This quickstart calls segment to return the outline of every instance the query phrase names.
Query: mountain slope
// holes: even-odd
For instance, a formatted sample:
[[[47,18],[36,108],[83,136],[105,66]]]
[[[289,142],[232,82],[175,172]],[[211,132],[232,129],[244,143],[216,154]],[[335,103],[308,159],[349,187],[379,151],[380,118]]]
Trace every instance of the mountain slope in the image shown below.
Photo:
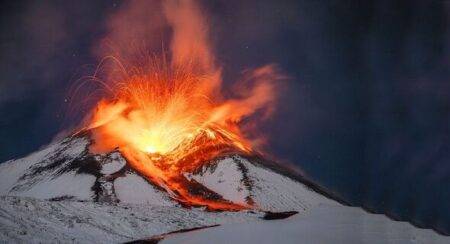
[[[88,201],[142,203],[148,202],[159,205],[170,206],[177,204],[166,194],[147,182],[135,172],[127,166],[125,159],[117,151],[101,155],[91,154],[88,149],[91,140],[86,136],[74,136],[57,142],[38,152],[21,159],[9,161],[0,165],[0,195],[21,196],[43,199],[68,199]],[[131,197],[126,193],[135,188],[141,190]]]
[[[173,206],[160,206],[149,204],[116,203],[114,204],[83,201],[64,200],[54,201],[42,200],[24,197],[0,197],[0,242],[17,243],[66,243],[70,242],[85,243],[115,243],[135,240],[182,229],[229,223],[241,223],[251,221],[258,221],[262,214],[254,212],[243,211],[239,212],[210,212],[199,209],[190,209]]]
[[[53,144],[38,152],[21,159],[9,161],[0,165],[0,195],[21,196],[50,200],[65,199],[105,202],[144,203],[165,206],[171,206],[178,205],[177,201],[170,198],[169,194],[159,187],[154,185],[129,166],[118,150],[105,154],[93,154],[89,152],[90,139],[89,133],[81,135],[69,137]],[[213,194],[219,197],[232,202],[252,205],[261,210],[275,211],[304,210],[315,205],[337,203],[317,193],[298,181],[289,177],[278,173],[251,159],[237,155],[229,155],[207,162],[201,168],[183,174],[187,181],[192,183],[193,187],[198,186],[207,189],[208,195]]]
[[[196,172],[185,175],[187,177],[193,179],[221,195],[226,199],[234,202],[243,203],[252,203],[262,210],[273,211],[305,210],[313,206],[323,204],[336,205],[338,203],[319,194],[302,184],[286,176],[277,173],[259,164],[252,162],[241,156],[233,155],[216,161],[210,164],[204,166]]]
[[[360,231],[369,242],[376,237],[395,243],[400,241],[426,243],[422,240],[449,240],[432,231],[419,229],[407,223],[395,222],[383,216],[370,214],[360,209],[349,207],[332,194],[299,175],[294,174],[281,166],[254,156],[231,154],[216,158],[186,172],[182,176],[192,194],[209,199],[220,199],[234,203],[251,206],[252,210],[229,212],[206,211],[208,207],[192,207],[180,202],[161,187],[155,185],[132,168],[118,150],[103,154],[93,154],[88,150],[91,143],[89,132],[75,136],[68,137],[26,157],[0,164],[0,241],[17,242],[86,242],[105,243],[131,241],[155,236],[159,237],[170,232],[207,226],[224,225],[200,235],[176,237],[172,240],[209,240],[211,231],[217,236],[238,234],[235,228],[249,229],[248,235],[264,237],[266,233],[285,237],[293,243],[301,237],[307,240],[325,241],[334,234],[348,235],[346,241],[360,242]],[[276,212],[291,211],[299,212],[294,221],[285,220],[267,225],[263,217],[266,211]],[[281,230],[278,225],[299,227],[299,233],[290,228]],[[248,239],[253,242],[260,242],[274,240],[268,237],[264,239]],[[307,235],[313,235],[320,239],[308,239]],[[164,241],[172,241],[170,234]]]
[[[450,237],[442,236],[428,229],[418,229],[406,222],[399,222],[390,220],[386,216],[378,214],[369,214],[360,208],[344,206],[319,206],[308,211],[302,214],[298,214],[283,220],[263,221],[257,221],[235,224],[225,224],[221,226],[213,227],[191,232],[169,234],[161,239],[160,244],[195,243],[199,244],[206,243],[213,243],[217,244],[226,243],[256,243],[260,244],[283,243],[333,243],[337,244],[360,243],[375,244],[382,243],[401,244],[410,243],[439,244],[450,243]]]

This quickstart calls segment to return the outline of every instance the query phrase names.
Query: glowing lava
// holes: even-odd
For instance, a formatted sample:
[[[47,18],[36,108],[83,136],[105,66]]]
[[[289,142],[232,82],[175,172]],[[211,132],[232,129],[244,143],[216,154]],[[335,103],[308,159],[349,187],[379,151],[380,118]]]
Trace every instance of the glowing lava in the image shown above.
[[[92,131],[94,142],[90,149],[95,152],[108,152],[117,148],[124,155],[131,166],[154,183],[167,190],[172,197],[185,204],[196,206],[206,206],[211,209],[236,210],[251,207],[246,205],[229,202],[219,196],[205,197],[204,191],[209,192],[186,179],[183,173],[192,171],[209,160],[229,152],[251,153],[255,142],[247,138],[242,130],[241,121],[256,113],[267,115],[274,103],[276,87],[274,81],[281,78],[275,71],[273,66],[266,66],[247,72],[233,96],[225,98],[222,94],[221,69],[216,67],[207,37],[207,29],[205,23],[201,17],[199,8],[190,1],[166,1],[163,5],[165,18],[173,30],[170,58],[167,62],[164,54],[159,57],[150,57],[143,55],[138,65],[129,62],[118,57],[113,58],[120,68],[119,75],[109,75],[106,81],[102,82],[109,89],[109,95],[98,102],[87,128]]]

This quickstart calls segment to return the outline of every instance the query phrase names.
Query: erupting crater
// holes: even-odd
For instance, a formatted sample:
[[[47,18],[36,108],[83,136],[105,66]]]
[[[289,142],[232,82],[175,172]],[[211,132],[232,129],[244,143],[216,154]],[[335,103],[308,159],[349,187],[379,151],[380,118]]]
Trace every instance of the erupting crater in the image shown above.
[[[168,191],[171,196],[185,204],[207,206],[212,209],[235,210],[252,207],[233,203],[218,199],[206,199],[195,195],[188,187],[189,183],[184,177],[183,173],[190,172],[200,167],[206,162],[228,153],[253,154],[253,141],[246,137],[240,125],[241,120],[250,116],[255,112],[267,109],[274,98],[272,81],[275,80],[275,73],[271,65],[253,71],[252,78],[255,83],[248,93],[235,98],[225,99],[220,94],[220,86],[211,86],[219,78],[207,74],[197,73],[192,67],[181,67],[147,66],[144,73],[132,74],[110,86],[110,97],[102,99],[95,108],[87,129],[92,131],[94,142],[89,149],[94,153],[107,153],[117,148],[133,168],[153,182]]]
[[[196,5],[190,1],[165,1],[163,8],[164,16],[173,30],[169,58],[165,53],[153,55],[134,54],[132,58],[121,56],[109,56],[103,59],[102,64],[110,60],[116,65],[103,78],[98,71],[93,75],[95,81],[102,85],[106,93],[100,100],[92,111],[92,115],[84,129],[92,132],[94,143],[90,146],[91,153],[106,153],[118,149],[132,167],[155,184],[163,188],[175,199],[188,205],[198,205],[221,210],[236,210],[253,207],[247,205],[232,203],[210,194],[212,198],[199,197],[192,189],[193,182],[186,179],[184,173],[193,171],[212,159],[230,153],[253,154],[263,139],[256,129],[255,121],[266,118],[272,111],[275,103],[277,87],[276,82],[282,78],[274,65],[268,65],[244,72],[243,79],[235,83],[234,89],[226,89],[222,81],[222,69],[217,66],[207,37],[208,29]]]

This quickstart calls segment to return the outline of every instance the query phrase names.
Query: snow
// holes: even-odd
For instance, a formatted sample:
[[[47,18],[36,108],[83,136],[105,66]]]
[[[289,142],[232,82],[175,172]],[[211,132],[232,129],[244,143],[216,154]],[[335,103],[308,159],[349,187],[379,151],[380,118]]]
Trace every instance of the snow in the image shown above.
[[[126,165],[126,161],[119,152],[115,152],[108,155],[107,161],[102,164],[102,168],[100,172],[105,175],[108,175],[113,174],[119,171]]]
[[[121,177],[116,179],[114,183],[115,192],[117,197],[121,202],[141,204],[148,204],[160,206],[173,206],[177,204],[174,201],[170,199],[168,195],[164,192],[156,188],[141,177],[135,174],[131,173],[126,173],[125,177]]]
[[[203,167],[201,174],[186,174],[185,176],[189,179],[193,179],[210,189],[219,194],[225,199],[232,201],[232,202],[246,204],[246,197],[250,194],[243,182],[243,176],[237,165],[232,158],[227,158],[222,160],[218,163],[216,167]]]
[[[357,243],[390,243],[394,244],[413,243],[435,244],[444,243],[450,243],[450,237],[443,236],[436,233],[431,230],[417,228],[405,222],[392,221],[383,215],[370,214],[358,208],[342,206],[328,206],[325,205],[313,208],[308,211],[283,220],[261,221],[239,224],[231,224],[189,232],[168,235],[168,236],[159,243],[164,244],[189,243],[213,243],[217,244],[224,243],[244,243],[249,244],[256,243],[260,244],[271,243],[334,243],[338,244]]]
[[[38,152],[21,159],[10,161],[4,164],[0,164],[0,195],[24,196],[45,199],[64,196],[71,196],[81,200],[89,200],[92,196],[91,188],[97,178],[91,175],[83,174],[76,175],[75,172],[67,172],[55,177],[57,171],[66,166],[70,162],[84,153],[89,142],[86,138],[72,138],[70,137],[50,145]],[[33,170],[44,168],[49,165],[60,159],[65,159],[61,164],[46,171],[33,174]]]
[[[124,177],[118,172],[125,167],[126,161],[119,152],[94,155],[88,153],[87,148],[91,139],[87,137],[69,137],[25,158],[7,162],[0,165],[0,195],[24,196],[45,199],[68,196],[81,200],[98,199],[102,201],[117,200],[133,203],[147,203],[155,205],[172,206],[175,202],[168,198],[168,193],[156,188],[141,177],[128,171]],[[285,211],[292,210],[303,211],[313,206],[324,204],[338,204],[317,193],[310,190],[301,183],[260,166],[258,166],[239,156],[232,156],[220,160],[212,165],[204,166],[200,172],[185,174],[185,177],[196,181],[230,201],[241,204],[252,203],[259,209],[273,211]],[[102,176],[81,173],[75,174],[76,168],[69,172],[63,172],[75,160],[82,161],[91,156],[101,165],[98,173]],[[94,196],[92,190],[96,180],[101,184],[102,193],[100,198]]]
[[[178,230],[220,224],[243,223],[251,221],[261,221],[262,213],[242,212],[223,212],[219,213],[207,212],[200,209],[190,209],[166,206],[156,206],[148,204],[129,204],[125,203],[113,204],[71,201],[51,201],[20,197],[0,197],[0,242],[29,243],[66,243],[70,242],[83,243],[117,243],[146,238],[157,235]]]
[[[74,197],[79,200],[88,200],[92,199],[93,192],[91,188],[94,184],[96,180],[95,176],[85,174],[77,175],[73,171],[65,174],[61,175],[56,178],[50,180],[46,179],[37,183],[30,188],[25,191],[21,192],[12,192],[8,195],[19,196],[32,197],[40,199],[48,199],[65,196],[69,196]]]
[[[133,204],[125,203],[113,204],[72,201],[51,201],[20,197],[0,197],[0,240],[6,242],[49,243],[65,243],[69,242],[86,243],[116,243],[150,238],[153,236],[179,230],[220,224],[221,226],[194,231],[167,235],[160,243],[244,243],[248,244],[283,243],[416,243],[432,244],[450,243],[450,237],[442,236],[428,229],[419,229],[405,222],[392,221],[383,215],[371,214],[355,207],[323,205],[314,207],[284,220],[262,220],[262,213],[246,211],[234,212],[206,212],[200,209],[188,209],[175,206],[156,206],[148,204]]]
[[[292,179],[260,166],[255,165],[247,160],[240,157],[238,157],[248,170],[247,175],[249,179],[252,183],[251,196],[254,201],[261,209],[271,211],[285,211],[294,210],[299,211],[306,210],[315,206],[324,205],[338,205],[340,204],[310,189],[304,185]]]
[[[189,179],[193,179],[219,194],[224,198],[239,203],[246,203],[247,198],[251,198],[257,207],[262,210],[273,211],[287,211],[291,210],[304,211],[314,206],[323,205],[338,205],[340,204],[323,196],[300,183],[290,178],[277,173],[264,167],[253,164],[243,157],[237,156],[233,156],[221,160],[210,166],[204,166],[200,172],[196,174],[184,174]],[[244,167],[246,172],[238,167]],[[248,182],[247,186],[245,183],[246,179]]]
[[[31,154],[21,159],[13,160],[0,164],[0,195],[7,195],[19,181],[22,176],[33,167],[44,165],[52,162],[51,157],[60,157],[64,156],[69,159],[74,158],[81,154],[86,148],[89,142],[84,138],[67,138],[63,140],[52,144],[37,152]],[[63,155],[58,155],[59,151],[64,151]]]
[[[50,154],[59,147],[59,143],[51,145],[40,151],[33,153],[26,157],[16,160],[11,160],[4,163],[0,164],[0,195],[6,195],[10,191],[13,186],[25,172],[28,169],[34,164],[41,161],[49,154]]]
[[[238,203],[254,203],[256,211],[224,212],[207,212],[200,208],[187,209],[182,207],[163,190],[151,184],[131,169],[125,167],[126,161],[119,152],[95,155],[88,153],[89,138],[68,137],[24,158],[0,164],[0,195],[10,195],[0,197],[0,242],[90,242],[99,243],[122,242],[146,238],[178,230],[221,224],[223,226],[186,233],[168,235],[163,243],[286,243],[417,243],[450,243],[449,237],[443,237],[430,230],[419,229],[407,223],[393,221],[382,215],[370,214],[358,208],[344,206],[308,188],[302,183],[238,156],[231,156],[204,167],[198,172],[185,174],[186,178],[194,180],[220,195],[225,199]],[[300,213],[285,220],[263,221],[261,209],[275,212],[294,210]],[[57,201],[44,200],[63,197]]]
[[[64,139],[61,144],[63,145],[63,150],[60,150],[60,152],[63,152],[63,155],[68,158],[75,158],[79,156],[83,153],[84,153],[89,144],[89,139],[85,137],[81,137],[77,138],[67,137],[69,138]]]

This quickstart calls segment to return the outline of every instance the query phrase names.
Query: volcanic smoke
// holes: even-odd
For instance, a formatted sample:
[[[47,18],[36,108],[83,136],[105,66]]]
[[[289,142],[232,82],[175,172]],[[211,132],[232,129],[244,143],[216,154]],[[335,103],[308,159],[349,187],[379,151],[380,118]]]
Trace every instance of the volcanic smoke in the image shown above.
[[[101,62],[112,61],[116,67],[109,70],[103,79],[97,71],[92,77],[107,91],[105,96],[99,99],[85,128],[91,131],[94,140],[89,150],[96,153],[106,153],[118,149],[131,166],[153,183],[163,188],[175,199],[184,204],[192,206],[205,206],[213,210],[235,210],[256,207],[241,203],[233,203],[220,198],[207,199],[203,196],[196,195],[191,189],[194,183],[184,178],[184,173],[191,172],[210,160],[228,153],[253,154],[262,136],[250,138],[242,120],[255,123],[256,118],[260,120],[270,115],[276,100],[277,81],[283,78],[277,71],[275,65],[268,65],[244,73],[243,79],[239,83],[239,89],[229,90],[227,94],[235,94],[231,97],[224,97],[221,73],[221,68],[217,66],[208,37],[208,27],[201,13],[201,8],[190,0],[182,1],[164,1],[161,5],[153,4],[153,9],[158,9],[164,18],[164,22],[171,31],[170,51],[168,56],[164,50],[159,54],[150,54],[146,51],[135,52],[131,55],[128,49],[120,53],[128,55],[115,55],[105,57]],[[130,2],[130,9],[139,9],[138,2]],[[133,11],[129,11],[128,18],[133,18]],[[141,28],[138,26],[130,26],[127,28]]]

